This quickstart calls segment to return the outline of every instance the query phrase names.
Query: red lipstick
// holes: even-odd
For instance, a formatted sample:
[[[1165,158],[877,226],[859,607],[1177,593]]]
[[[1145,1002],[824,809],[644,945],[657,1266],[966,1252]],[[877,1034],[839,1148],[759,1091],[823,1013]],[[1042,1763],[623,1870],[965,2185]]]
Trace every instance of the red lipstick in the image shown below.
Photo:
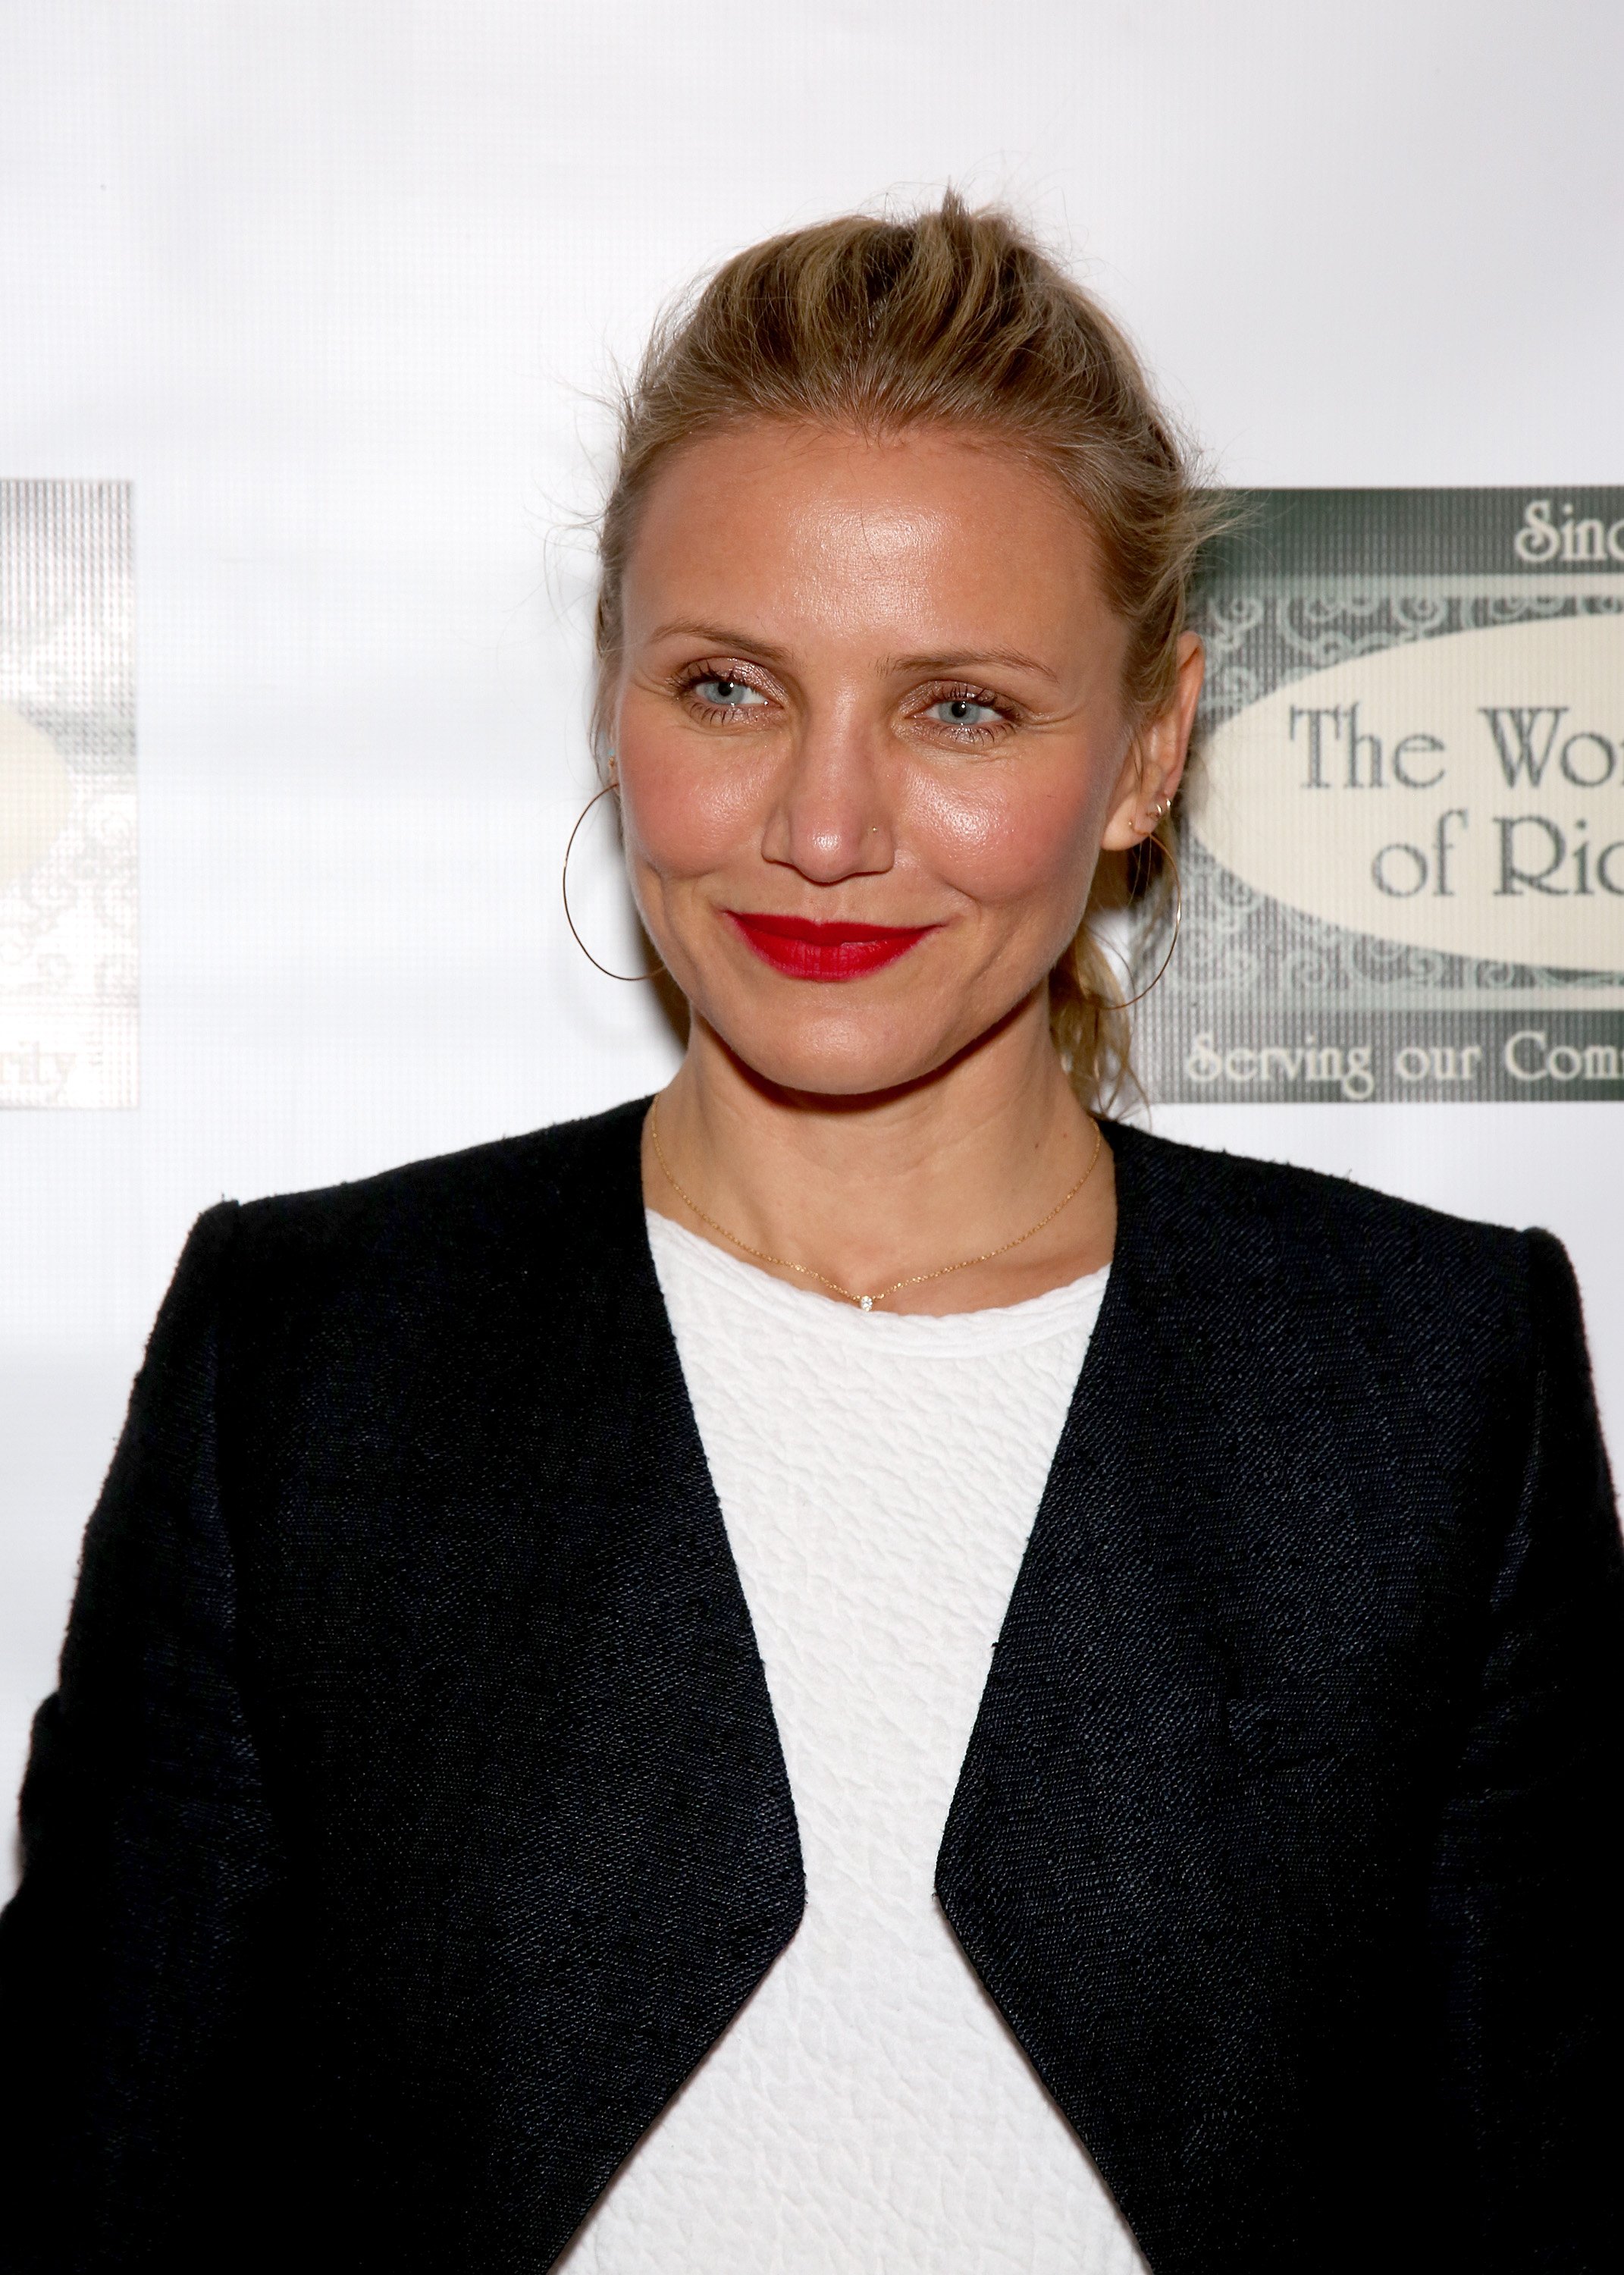
[[[935,926],[891,926],[844,922],[820,923],[791,918],[730,910],[723,912],[760,957],[786,976],[827,981],[860,978],[898,959]]]

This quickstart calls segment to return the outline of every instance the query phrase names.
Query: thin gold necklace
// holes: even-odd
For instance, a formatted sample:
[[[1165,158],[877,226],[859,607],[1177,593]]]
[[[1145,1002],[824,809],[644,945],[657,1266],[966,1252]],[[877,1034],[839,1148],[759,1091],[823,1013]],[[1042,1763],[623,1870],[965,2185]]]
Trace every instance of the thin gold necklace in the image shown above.
[[[1044,1229],[1077,1197],[1093,1172],[1101,1151],[1102,1131],[1096,1122],[1093,1149],[1082,1176],[1054,1208],[1021,1235],[996,1248],[931,1271],[910,1275],[871,1294],[859,1295],[811,1267],[759,1251],[706,1213],[678,1181],[665,1155],[659,1136],[656,1108],[652,1104],[649,1117],[650,1136],[659,1165],[672,1189],[693,1214],[726,1241],[753,1259],[814,1281],[865,1313],[903,1289],[929,1282],[1005,1255]]]

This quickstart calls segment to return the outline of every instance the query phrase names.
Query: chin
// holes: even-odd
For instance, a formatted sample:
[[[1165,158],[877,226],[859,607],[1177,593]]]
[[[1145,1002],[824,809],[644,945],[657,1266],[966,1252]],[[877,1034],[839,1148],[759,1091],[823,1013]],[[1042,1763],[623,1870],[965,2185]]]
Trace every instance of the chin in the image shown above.
[[[885,1017],[866,1017],[832,1007],[824,1014],[775,1020],[763,1018],[706,1019],[732,1054],[760,1080],[782,1090],[833,1097],[857,1098],[897,1089],[928,1077],[963,1047],[959,1038],[931,1035],[919,1020],[899,1018],[894,1007]]]

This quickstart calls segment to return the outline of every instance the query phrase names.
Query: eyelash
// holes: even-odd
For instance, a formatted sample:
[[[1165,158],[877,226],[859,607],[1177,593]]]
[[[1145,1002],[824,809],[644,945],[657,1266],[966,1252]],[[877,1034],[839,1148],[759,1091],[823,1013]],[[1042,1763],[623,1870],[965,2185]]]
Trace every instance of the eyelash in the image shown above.
[[[934,730],[959,746],[979,747],[1005,735],[1018,722],[1016,708],[993,691],[961,682],[933,684],[917,692],[910,715],[922,715],[938,704],[962,701],[996,712],[997,721],[955,727],[943,722],[933,722]],[[736,719],[743,707],[716,705],[696,698],[695,690],[708,680],[729,679],[773,698],[741,664],[708,662],[694,665],[678,676],[672,685],[679,699],[687,700],[704,721],[724,722]]]
[[[740,707],[721,706],[695,698],[694,690],[707,680],[731,680],[763,694],[767,693],[741,666],[708,663],[692,667],[679,676],[674,684],[675,692],[680,699],[691,700],[699,714],[708,721],[724,722],[737,716]]]
[[[950,683],[925,688],[916,701],[921,714],[942,703],[963,702],[995,712],[995,721],[955,727],[946,722],[933,722],[936,732],[945,734],[961,746],[982,746],[991,740],[1001,738],[1016,725],[1018,715],[1014,706],[991,690],[963,683]]]

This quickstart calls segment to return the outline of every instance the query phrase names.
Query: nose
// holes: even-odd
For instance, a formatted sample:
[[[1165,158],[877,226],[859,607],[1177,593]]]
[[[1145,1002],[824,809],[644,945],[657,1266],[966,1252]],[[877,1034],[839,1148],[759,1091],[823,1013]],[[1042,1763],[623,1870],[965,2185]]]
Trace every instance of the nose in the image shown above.
[[[853,713],[804,719],[787,760],[764,835],[762,850],[767,860],[792,868],[813,884],[831,886],[857,875],[883,873],[892,866],[895,852],[894,828],[878,748],[881,737]]]

